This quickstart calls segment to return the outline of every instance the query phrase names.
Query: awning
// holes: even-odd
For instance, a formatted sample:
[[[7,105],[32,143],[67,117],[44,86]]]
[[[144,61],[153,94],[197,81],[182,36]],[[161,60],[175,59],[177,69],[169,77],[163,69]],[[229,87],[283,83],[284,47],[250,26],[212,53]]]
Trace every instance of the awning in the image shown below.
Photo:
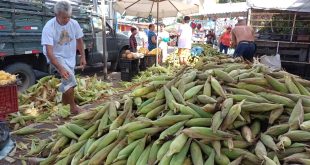
[[[246,13],[248,8],[246,2],[241,2],[239,3],[233,3],[215,4],[208,4],[204,7],[203,11],[202,11],[198,14],[190,15],[193,16],[197,16],[201,15],[206,16],[212,16],[216,15],[221,16],[221,15],[226,16],[230,14],[239,13]]]
[[[310,12],[310,0],[247,0],[247,5],[251,8],[259,9],[276,10],[284,10],[302,12]]]

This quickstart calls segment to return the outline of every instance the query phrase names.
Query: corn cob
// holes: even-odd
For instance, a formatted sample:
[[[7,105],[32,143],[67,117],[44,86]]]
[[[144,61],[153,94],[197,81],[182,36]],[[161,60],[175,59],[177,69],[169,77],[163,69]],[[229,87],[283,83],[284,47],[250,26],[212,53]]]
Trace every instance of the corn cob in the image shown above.
[[[170,100],[165,104],[167,104],[170,110],[174,110],[175,109],[175,105],[174,105],[173,101],[175,101],[175,100],[172,93],[170,91],[165,85],[164,88],[165,96],[166,100]]]
[[[190,146],[190,151],[193,164],[194,165],[202,165],[203,163],[203,158],[201,150],[199,146],[196,142],[192,142]]]
[[[214,72],[215,76],[220,79],[224,81],[229,83],[233,83],[235,81],[230,75],[225,72],[218,69],[215,69]]]
[[[171,126],[165,130],[161,133],[158,139],[158,143],[160,140],[166,139],[164,138],[171,136],[175,134],[181,129],[182,129],[186,121],[182,121],[180,122],[179,122]]]
[[[203,89],[203,95],[205,95],[211,97],[211,86],[210,81],[211,77],[208,77],[208,78],[205,83]]]
[[[171,156],[176,153],[179,153],[180,152],[182,148],[185,144],[188,138],[188,136],[183,133],[182,133],[176,137],[172,142],[170,145],[169,149],[167,153],[167,156]]]
[[[146,147],[137,161],[137,163],[135,164],[139,165],[143,165],[147,164],[148,159],[150,152],[152,144],[151,144]]]
[[[244,101],[241,102],[241,103],[234,105],[231,107],[223,122],[221,126],[222,130],[228,129],[226,128],[230,125],[231,125],[240,114],[241,112],[241,108],[243,105]]]
[[[117,158],[113,161],[115,162],[119,160],[122,160],[128,158],[128,157],[139,143],[141,140],[140,138],[139,140],[137,140],[129,144],[119,152]]]
[[[304,113],[302,104],[302,100],[300,98],[299,100],[295,106],[290,116],[289,121],[288,121],[290,126],[290,130],[294,130],[299,129],[301,123],[303,122],[304,118]]]
[[[142,153],[144,149],[146,144],[146,140],[147,136],[143,138],[137,145],[132,152],[128,158],[127,163],[128,165],[132,165],[136,164],[139,158],[139,157]]]
[[[204,164],[205,165],[214,165],[215,163],[215,152],[213,149],[212,151],[208,158]]]
[[[255,153],[260,159],[264,159],[263,155],[264,156],[267,156],[267,152],[266,148],[262,142],[260,141],[258,141],[255,148]]]
[[[264,145],[265,145],[269,148],[275,151],[278,151],[278,148],[273,139],[270,135],[265,134],[261,134],[260,140],[262,141]]]
[[[224,139],[233,137],[235,135],[232,135],[232,134],[217,130],[216,132],[213,132],[211,128],[205,127],[192,127],[190,128],[184,129],[182,132],[186,134],[188,136],[192,138],[200,138],[208,140],[224,140]]]
[[[192,118],[192,116],[190,115],[174,115],[170,116],[166,116],[152,122],[153,125],[158,126],[168,126],[172,125],[181,121],[184,121]]]
[[[186,156],[187,154],[191,145],[191,141],[192,143],[191,139],[188,139],[186,143],[179,153],[175,154],[172,158],[170,164],[173,165],[178,165],[183,164],[184,160],[185,162]]]
[[[220,84],[215,78],[211,76],[211,81],[210,79],[211,83],[211,86],[214,91],[220,96],[224,98],[226,98],[226,95],[224,90]]]

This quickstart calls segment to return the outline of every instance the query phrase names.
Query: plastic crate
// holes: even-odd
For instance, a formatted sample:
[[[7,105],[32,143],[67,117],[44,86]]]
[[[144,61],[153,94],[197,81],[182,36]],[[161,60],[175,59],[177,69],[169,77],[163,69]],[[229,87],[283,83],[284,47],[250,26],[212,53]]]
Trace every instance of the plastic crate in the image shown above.
[[[124,81],[130,81],[128,82],[132,81],[132,79],[134,75],[130,73],[122,72],[121,73],[121,80]]]
[[[121,72],[131,73],[135,75],[138,74],[139,70],[139,60],[137,59],[130,60],[128,59],[121,59]]]
[[[156,56],[145,56],[144,58],[146,67],[150,67],[156,64]]]
[[[17,90],[17,86],[15,85],[8,85],[6,86],[0,86],[0,116],[6,115],[10,113],[13,113],[18,111],[18,103]]]
[[[145,58],[141,58],[140,60],[140,64],[139,67],[140,71],[145,71],[147,67],[146,65]]]

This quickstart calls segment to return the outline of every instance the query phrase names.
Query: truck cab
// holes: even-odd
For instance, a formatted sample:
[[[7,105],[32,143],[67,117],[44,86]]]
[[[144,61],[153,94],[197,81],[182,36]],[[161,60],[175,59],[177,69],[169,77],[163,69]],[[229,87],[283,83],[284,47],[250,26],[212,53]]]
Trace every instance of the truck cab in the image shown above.
[[[47,21],[54,17],[53,8],[54,0],[43,0],[39,3],[11,0],[2,0],[0,3],[0,70],[4,70],[12,74],[16,74],[18,77],[18,82],[19,90],[23,91],[35,83],[37,77],[36,72],[42,72],[48,74],[54,74],[48,62],[47,58],[43,53],[43,48],[41,44],[41,38],[42,30]],[[103,58],[102,29],[102,16],[88,10],[88,6],[81,6],[81,4],[74,4],[72,18],[77,20],[83,30],[84,36],[83,38],[86,58],[88,66],[92,66],[103,62]],[[128,37],[120,33],[116,33],[114,29],[108,24],[106,24],[106,33],[108,62],[110,62],[113,69],[117,68],[119,59],[122,52],[128,49]],[[48,5],[45,1],[49,1]],[[76,64],[80,64],[78,60]]]

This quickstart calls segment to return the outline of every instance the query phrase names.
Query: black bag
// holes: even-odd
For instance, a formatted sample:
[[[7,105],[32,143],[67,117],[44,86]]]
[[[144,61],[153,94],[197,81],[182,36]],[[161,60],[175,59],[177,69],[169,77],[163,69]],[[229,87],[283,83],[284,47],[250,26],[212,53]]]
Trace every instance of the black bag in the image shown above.
[[[0,121],[0,149],[1,151],[3,147],[8,143],[10,138],[9,139],[10,131],[7,123],[3,121]]]

